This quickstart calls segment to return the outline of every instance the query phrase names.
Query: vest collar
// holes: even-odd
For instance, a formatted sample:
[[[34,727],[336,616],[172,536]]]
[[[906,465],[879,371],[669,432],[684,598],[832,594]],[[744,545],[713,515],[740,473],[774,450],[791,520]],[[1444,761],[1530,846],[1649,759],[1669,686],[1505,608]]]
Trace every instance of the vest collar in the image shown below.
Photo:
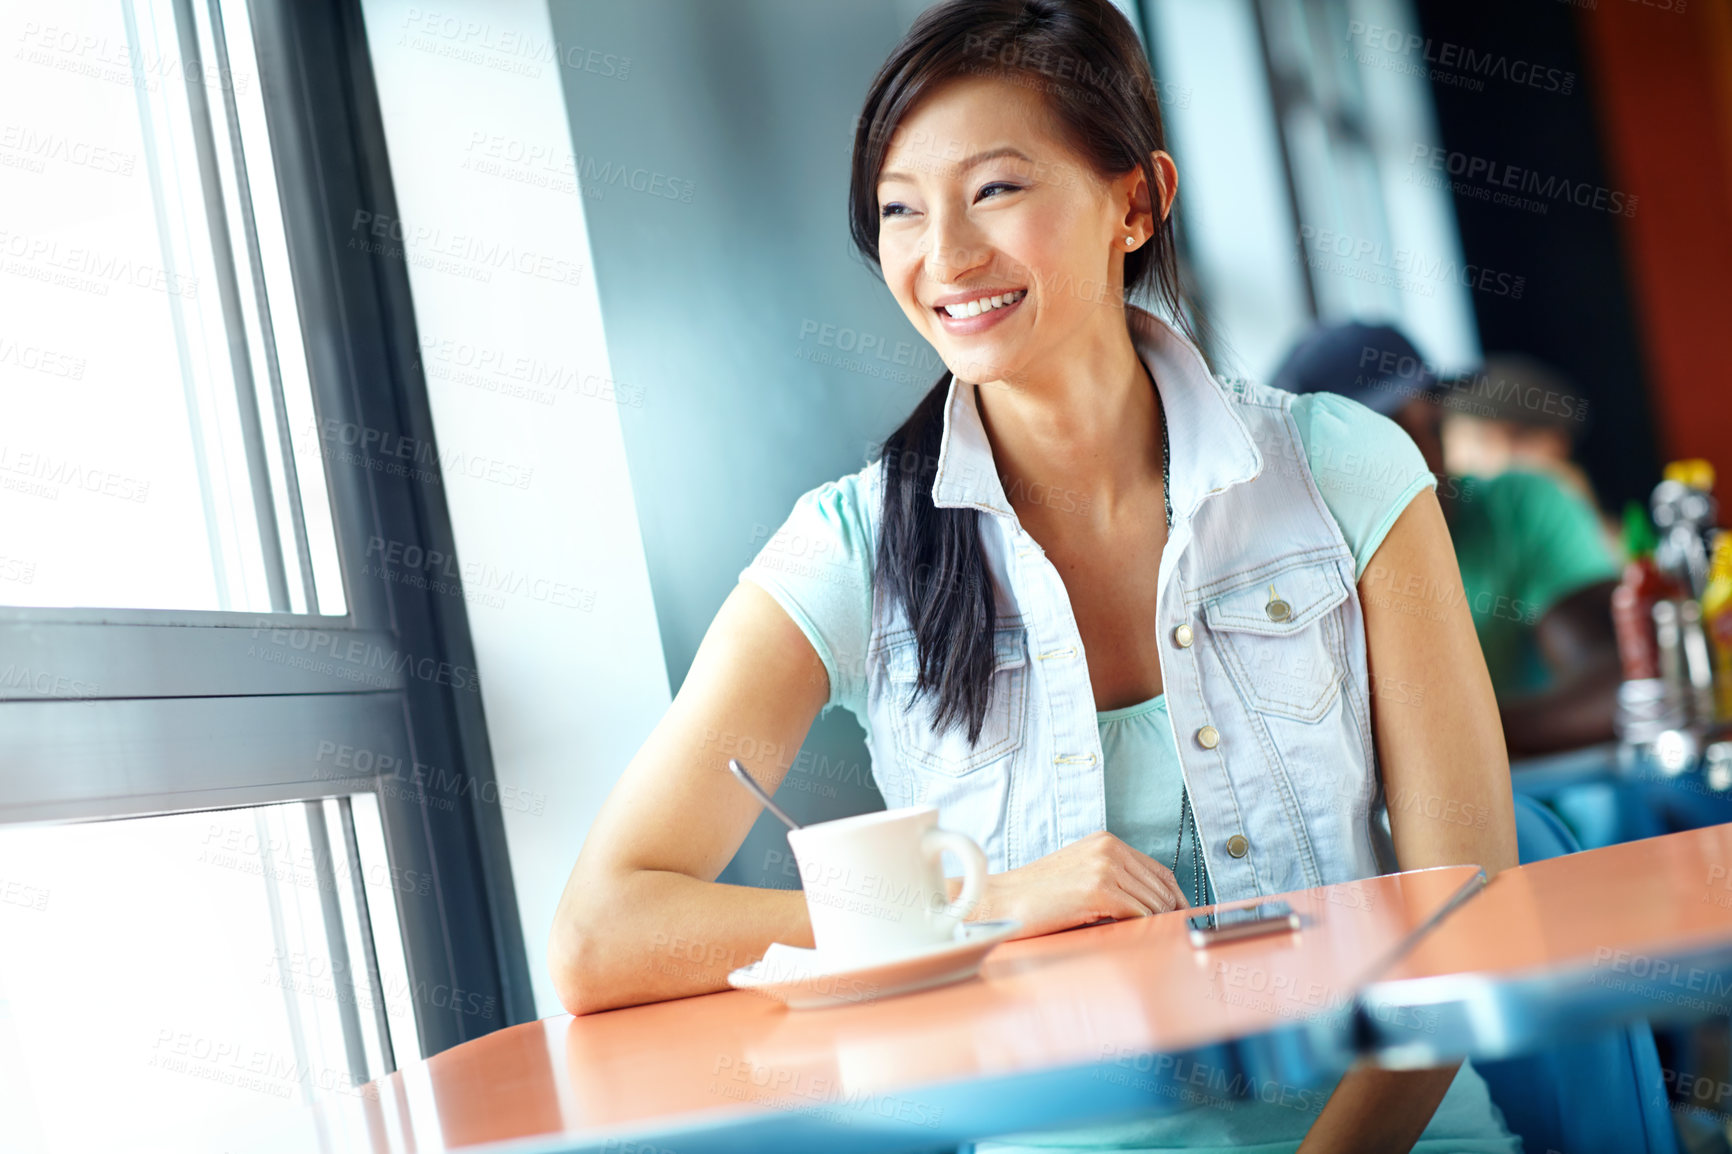
[[[1247,426],[1193,344],[1165,320],[1138,306],[1127,305],[1127,320],[1134,348],[1156,383],[1166,415],[1170,445],[1172,503],[1175,522],[1190,519],[1205,498],[1260,474],[1264,461]],[[1014,517],[993,461],[990,444],[978,409],[976,387],[951,375],[944,411],[944,427],[932,496],[935,506],[970,507],[1002,516]]]

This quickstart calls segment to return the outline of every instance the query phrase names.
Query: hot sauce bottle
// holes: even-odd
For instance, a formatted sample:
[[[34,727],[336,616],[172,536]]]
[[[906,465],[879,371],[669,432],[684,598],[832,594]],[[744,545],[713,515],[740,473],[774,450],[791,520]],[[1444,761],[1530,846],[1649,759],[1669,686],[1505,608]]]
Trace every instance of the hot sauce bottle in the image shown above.
[[[1653,558],[1656,539],[1645,512],[1637,502],[1631,502],[1625,507],[1624,546],[1628,560],[1621,580],[1612,597],[1612,614],[1624,681],[1655,680],[1663,676],[1653,614],[1654,605],[1662,599],[1683,597],[1684,592],[1675,581],[1659,569]]]

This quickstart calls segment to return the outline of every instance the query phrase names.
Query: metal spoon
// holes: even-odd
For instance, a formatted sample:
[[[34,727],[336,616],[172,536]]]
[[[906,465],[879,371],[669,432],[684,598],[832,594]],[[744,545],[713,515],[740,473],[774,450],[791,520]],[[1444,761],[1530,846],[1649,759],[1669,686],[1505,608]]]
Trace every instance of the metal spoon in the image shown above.
[[[731,771],[748,790],[775,816],[788,826],[789,830],[797,830],[802,827],[773,802],[770,795],[749,773],[737,759],[729,758],[728,765]]]

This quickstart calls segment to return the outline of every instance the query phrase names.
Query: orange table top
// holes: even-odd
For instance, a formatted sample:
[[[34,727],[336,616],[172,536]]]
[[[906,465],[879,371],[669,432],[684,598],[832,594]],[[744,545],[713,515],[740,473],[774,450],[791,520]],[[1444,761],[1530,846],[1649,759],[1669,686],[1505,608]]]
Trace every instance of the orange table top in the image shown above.
[[[513,1140],[525,1149],[638,1148],[690,1150],[693,1134],[740,1123],[773,1124],[778,1117],[813,1125],[867,1121],[932,1126],[951,1102],[937,1146],[958,1119],[955,1102],[938,1090],[1006,1079],[1020,1087],[1013,1104],[1052,1103],[1047,1113],[1021,1114],[1016,1129],[1085,1122],[1094,1108],[1083,1099],[1099,1088],[1096,1114],[1112,1105],[1100,1067],[1283,1031],[1306,1036],[1305,1021],[1350,1005],[1355,994],[1443,912],[1484,886],[1479,870],[1463,866],[1384,876],[1284,896],[1309,922],[1303,930],[1198,950],[1189,945],[1184,911],[1095,926],[999,945],[974,978],[942,988],[828,1009],[791,1011],[759,994],[734,991],[516,1026],[451,1049],[372,1084],[356,1099],[322,1107],[318,1124],[323,1149],[398,1152],[448,1150]],[[1042,1076],[1096,1070],[1094,1084],[1041,1094]]]
[[[1723,825],[1605,847],[1505,870],[1471,901],[1460,906],[1364,992],[1363,1004],[1381,1047],[1407,1051],[1390,1064],[1423,1064],[1443,1056],[1498,1057],[1559,1036],[1564,1027],[1583,1031],[1637,1019],[1725,1014],[1732,1006],[1732,825]]]

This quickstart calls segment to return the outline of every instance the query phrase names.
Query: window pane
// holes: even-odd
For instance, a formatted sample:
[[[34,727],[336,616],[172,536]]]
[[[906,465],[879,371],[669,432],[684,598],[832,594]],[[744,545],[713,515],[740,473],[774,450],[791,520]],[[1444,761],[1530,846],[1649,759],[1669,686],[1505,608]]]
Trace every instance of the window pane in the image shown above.
[[[0,11],[0,38],[10,45],[0,87],[0,298],[0,604],[343,613],[322,460],[294,450],[293,425],[312,425],[312,406],[252,42],[242,4],[216,21],[204,0],[185,6],[196,18],[178,26],[170,0],[31,0]]]
[[[384,979],[380,998],[368,981],[356,880],[373,917],[382,973],[405,973],[392,910],[396,880],[382,862],[354,865],[335,800],[88,824],[0,830],[0,1083],[0,1112],[7,1140],[31,1151],[185,1149],[198,1134],[224,1135],[245,1115],[359,1092],[361,1083],[388,1072],[387,1047],[394,1043],[401,1060],[420,1056],[412,1030],[413,995],[404,978]],[[375,806],[356,805],[358,839],[382,846]],[[384,1016],[412,1032],[387,1036],[375,1024]],[[343,927],[341,949],[333,949],[329,910]],[[91,1110],[91,1086],[101,1086],[102,1109]]]

